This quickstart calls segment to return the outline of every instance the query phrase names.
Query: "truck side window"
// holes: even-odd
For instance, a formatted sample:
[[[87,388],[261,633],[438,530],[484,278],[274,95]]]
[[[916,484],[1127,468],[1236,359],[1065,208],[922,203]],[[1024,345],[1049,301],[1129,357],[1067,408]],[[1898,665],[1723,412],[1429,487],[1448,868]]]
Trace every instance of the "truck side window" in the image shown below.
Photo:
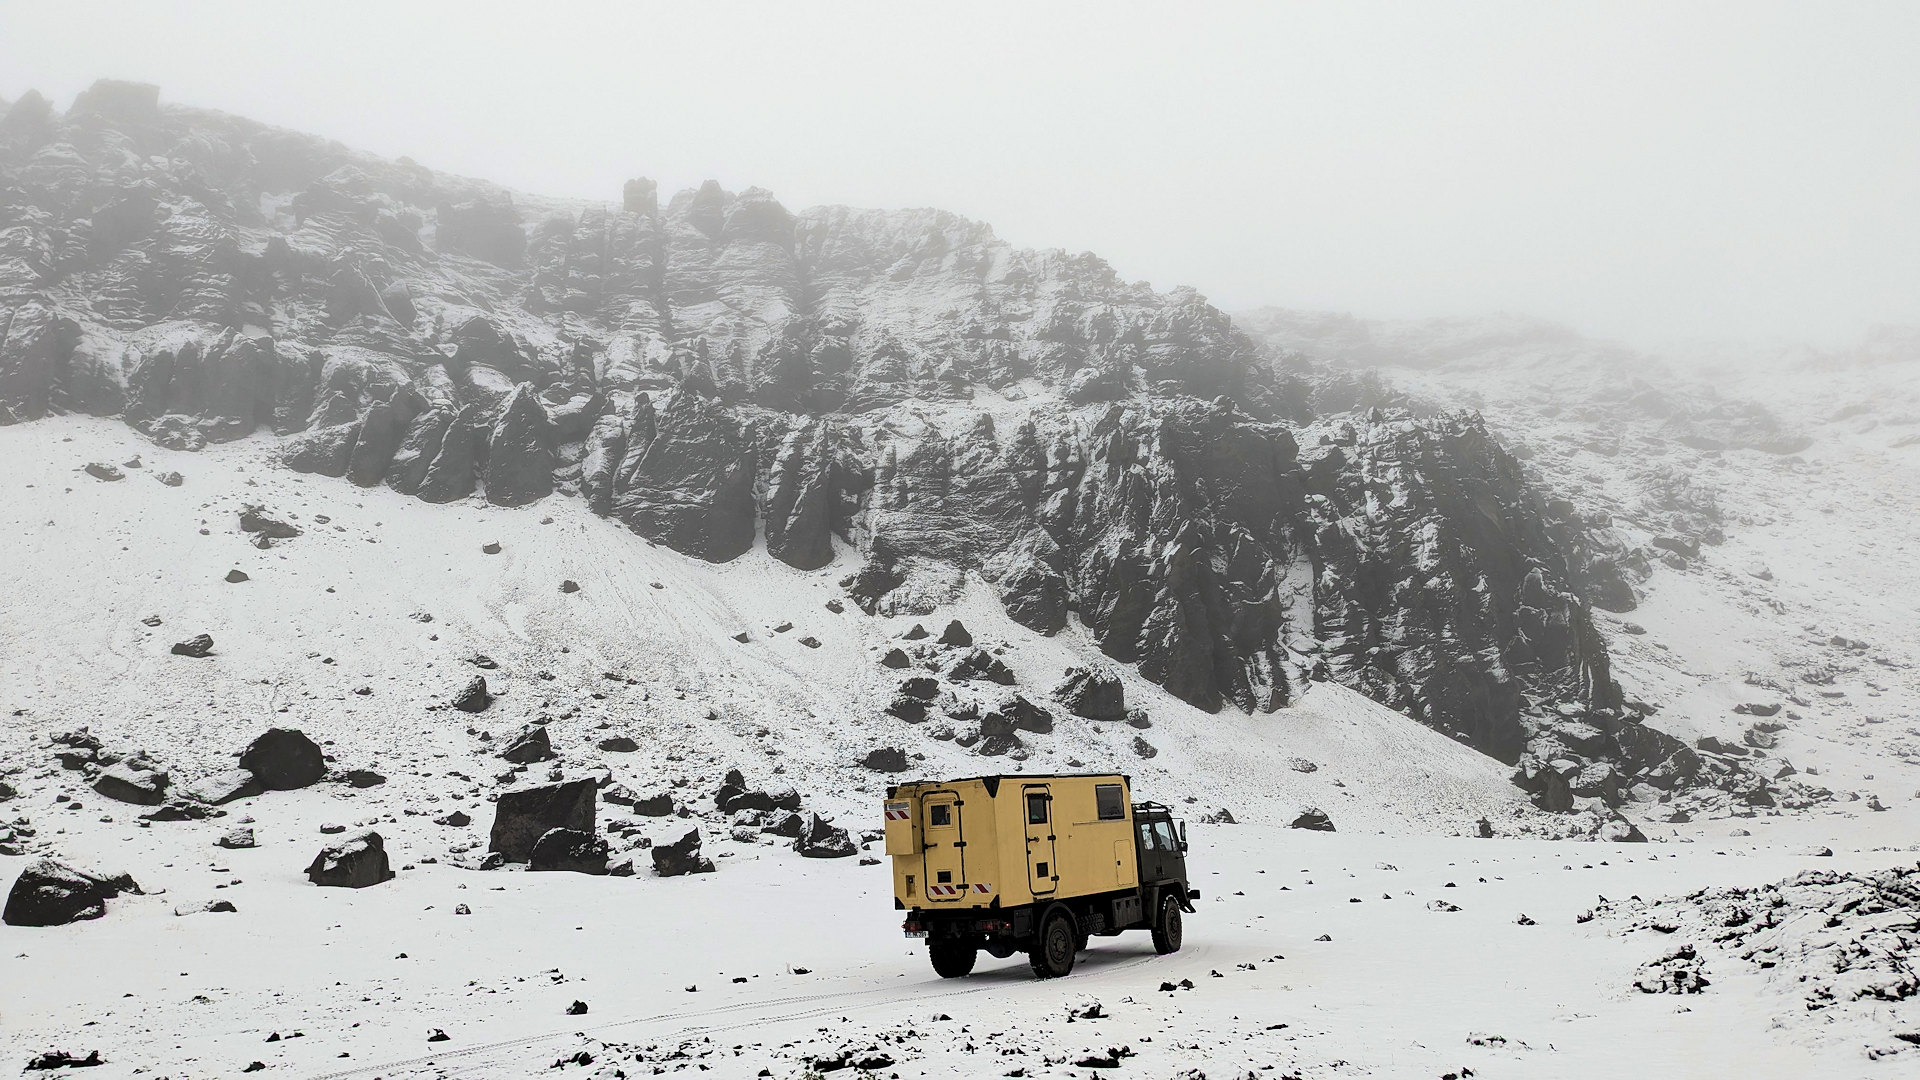
[[[951,804],[943,803],[934,803],[929,806],[928,810],[930,827],[939,827],[951,825]]]
[[[1125,816],[1125,806],[1122,797],[1122,789],[1120,785],[1096,785],[1095,789],[1097,806],[1097,816],[1099,820],[1123,820]]]
[[[1048,795],[1041,793],[1034,793],[1026,795],[1027,807],[1027,818],[1028,824],[1045,824],[1048,820]]]
[[[1178,845],[1170,822],[1163,822],[1154,823],[1154,830],[1158,842],[1157,846],[1162,850],[1169,851],[1178,851]]]
[[[1140,837],[1140,846],[1142,850],[1152,850],[1155,846],[1154,832],[1150,823],[1142,822],[1138,825]]]

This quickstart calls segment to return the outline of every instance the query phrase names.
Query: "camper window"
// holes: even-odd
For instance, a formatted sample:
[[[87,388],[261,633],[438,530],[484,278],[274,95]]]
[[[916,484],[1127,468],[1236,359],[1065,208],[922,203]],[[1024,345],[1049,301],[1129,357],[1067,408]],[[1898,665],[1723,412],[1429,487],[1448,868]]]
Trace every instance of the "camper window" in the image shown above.
[[[1125,806],[1122,794],[1122,787],[1117,784],[1095,786],[1098,820],[1123,820],[1125,816]]]

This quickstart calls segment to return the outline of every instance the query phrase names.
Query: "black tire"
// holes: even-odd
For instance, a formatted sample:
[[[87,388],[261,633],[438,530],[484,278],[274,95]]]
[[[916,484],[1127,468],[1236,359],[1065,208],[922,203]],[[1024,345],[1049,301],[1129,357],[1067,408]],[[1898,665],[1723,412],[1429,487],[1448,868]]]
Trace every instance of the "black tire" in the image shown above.
[[[1153,943],[1157,953],[1167,954],[1179,951],[1183,940],[1183,919],[1181,906],[1177,897],[1168,894],[1162,901],[1159,913],[1151,931]]]
[[[1029,952],[1031,966],[1036,976],[1042,978],[1058,978],[1070,974],[1074,966],[1078,931],[1070,914],[1063,910],[1056,910],[1047,917]]]
[[[959,978],[970,974],[976,963],[978,948],[974,943],[956,939],[942,939],[929,942],[929,955],[934,969],[942,978]]]

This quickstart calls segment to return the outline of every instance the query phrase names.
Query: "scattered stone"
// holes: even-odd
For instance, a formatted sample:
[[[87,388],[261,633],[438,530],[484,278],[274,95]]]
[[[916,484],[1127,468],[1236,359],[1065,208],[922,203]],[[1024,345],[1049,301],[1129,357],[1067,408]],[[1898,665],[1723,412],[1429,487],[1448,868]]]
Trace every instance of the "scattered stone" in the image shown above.
[[[588,1006],[584,1001],[576,1000],[566,1009],[566,1015],[585,1015],[588,1011]]]
[[[956,682],[982,679],[1002,685],[1013,685],[1016,680],[1014,674],[1001,660],[982,649],[973,648],[947,668],[947,677]]]
[[[1137,729],[1150,729],[1152,725],[1149,715],[1144,709],[1136,708],[1127,708],[1124,721],[1130,726]]]
[[[571,579],[564,579],[561,583],[559,588],[562,593],[567,594],[577,593],[580,589],[579,584]]]
[[[529,854],[529,871],[553,871],[603,875],[607,873],[608,846],[605,840],[591,833],[565,827],[548,830],[535,842]]]
[[[950,621],[938,640],[938,644],[955,647],[967,647],[973,644],[973,637],[958,619]]]
[[[1664,956],[1642,965],[1637,973],[1632,985],[1643,993],[1694,994],[1702,992],[1711,983],[1705,976],[1704,965],[1693,945],[1687,944]]]
[[[320,833],[324,835],[334,835],[346,832],[346,826],[338,823],[323,823],[319,828]]]
[[[1237,824],[1237,820],[1227,808],[1221,808],[1211,813],[1204,814],[1199,818],[1200,822],[1211,824]]]
[[[242,583],[250,580],[249,575],[238,569],[232,569],[227,574],[224,580],[228,583]]]
[[[166,471],[153,474],[154,478],[165,486],[176,488],[182,486],[184,480],[183,475],[176,471]]]
[[[808,648],[817,649],[821,647],[821,642],[816,638],[810,635],[799,638],[799,643]]]
[[[913,641],[920,640],[927,638],[930,634],[923,625],[916,623],[901,636],[903,640]]]
[[[87,872],[53,860],[43,858],[25,867],[13,884],[0,920],[11,926],[47,927],[100,918],[105,915],[105,901],[126,893],[140,894],[141,890],[130,876],[124,874],[110,877]]]
[[[226,849],[249,849],[257,847],[257,843],[253,827],[242,826],[228,831],[215,841],[215,846]]]
[[[347,835],[323,848],[306,870],[309,880],[315,885],[333,887],[362,888],[382,883],[396,876],[389,866],[382,836],[370,828]]]
[[[291,790],[310,786],[326,776],[327,767],[322,749],[298,729],[272,728],[255,738],[239,758],[240,767],[250,772],[265,790]]]
[[[1334,824],[1325,812],[1315,807],[1308,807],[1290,824],[1291,828],[1331,832],[1336,831]]]
[[[502,549],[501,544],[497,541],[491,541],[483,544],[481,548],[482,552],[489,555],[499,554]]]
[[[543,785],[504,792],[498,797],[488,850],[501,854],[506,861],[526,862],[539,838],[554,829],[569,829],[590,835],[595,833],[596,810],[595,785],[589,778],[560,783]]]
[[[83,1057],[62,1051],[49,1051],[33,1056],[24,1067],[25,1071],[47,1071],[63,1068],[96,1067],[105,1063],[98,1049],[91,1051]]]
[[[1310,774],[1318,770],[1317,764],[1308,759],[1295,757],[1289,760],[1288,765],[1294,771],[1305,774]]]
[[[526,764],[553,759],[556,755],[553,749],[545,725],[535,723],[522,729],[499,755],[502,759],[519,764]]]
[[[656,842],[650,850],[656,874],[662,877],[668,877],[713,872],[715,864],[701,853],[701,834],[697,826],[689,825],[677,839],[667,843]]]
[[[249,504],[244,506],[239,516],[241,531],[256,535],[256,546],[263,548],[271,547],[271,541],[295,538],[303,534],[303,530],[289,523],[266,516],[261,506]]]
[[[843,613],[845,609],[843,604],[838,598],[826,600],[825,606],[831,613],[838,614]]]
[[[455,708],[468,713],[480,713],[491,705],[494,699],[483,676],[476,675],[472,677],[452,699],[451,703]]]
[[[741,631],[731,636],[738,643],[748,643],[751,639],[750,633],[745,631]]]
[[[340,774],[339,780],[354,788],[363,789],[378,786],[384,784],[388,778],[374,770],[363,768],[348,769]]]
[[[639,747],[635,740],[627,736],[613,736],[600,740],[597,746],[602,752],[629,753],[636,752]]]
[[[450,1036],[442,1029],[436,1028],[430,1030],[426,1041],[432,1043],[450,1041]],[[456,911],[457,914],[462,912]]]
[[[172,654],[197,658],[204,658],[211,653],[214,643],[212,638],[209,634],[201,633],[189,640],[175,643],[170,650]]]
[[[119,468],[107,463],[93,462],[84,466],[84,471],[100,480],[109,482],[123,479],[124,475]]]

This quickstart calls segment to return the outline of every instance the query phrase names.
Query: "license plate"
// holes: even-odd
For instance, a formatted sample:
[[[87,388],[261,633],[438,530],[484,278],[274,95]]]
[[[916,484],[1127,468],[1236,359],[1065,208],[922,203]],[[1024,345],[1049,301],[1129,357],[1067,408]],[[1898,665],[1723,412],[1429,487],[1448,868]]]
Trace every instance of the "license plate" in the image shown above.
[[[909,930],[904,932],[906,938],[928,938],[929,932],[925,930]]]

